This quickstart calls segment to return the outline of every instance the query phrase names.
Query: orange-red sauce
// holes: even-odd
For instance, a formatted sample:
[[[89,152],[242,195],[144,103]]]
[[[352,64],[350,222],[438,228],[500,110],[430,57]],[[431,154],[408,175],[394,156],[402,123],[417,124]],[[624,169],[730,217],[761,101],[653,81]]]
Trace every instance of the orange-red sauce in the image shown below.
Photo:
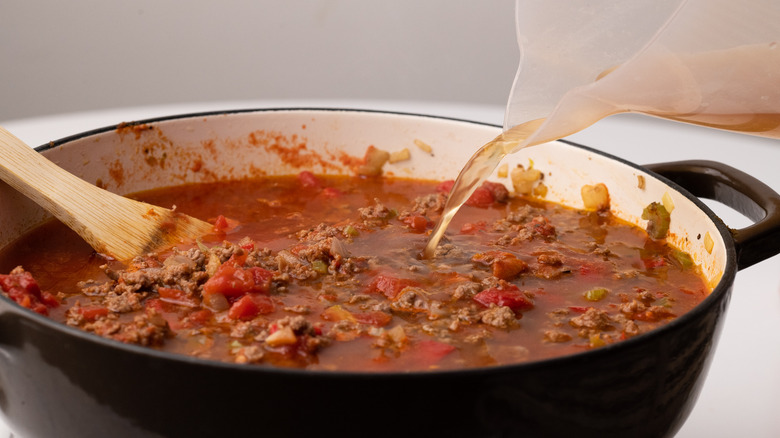
[[[116,271],[126,268],[97,255],[73,233],[57,223],[47,224],[0,253],[0,273],[20,265],[33,275],[42,289],[58,297],[62,304],[47,309],[51,317],[110,338],[204,358],[259,365],[371,371],[464,368],[531,361],[583,351],[635,336],[668,322],[692,308],[710,292],[687,256],[604,212],[585,212],[521,197],[507,197],[493,186],[456,216],[435,258],[427,261],[419,257],[446,197],[436,182],[389,178],[327,177],[303,173],[298,176],[176,187],[139,194],[137,198],[208,220],[219,221],[223,234],[206,237],[196,249],[206,259],[193,269],[206,270],[184,291],[179,283],[142,285],[136,292],[137,302],[121,301],[136,310],[107,310],[107,294],[101,283],[118,283]],[[170,252],[136,262],[129,270],[157,272],[191,254],[166,262]],[[215,277],[243,278],[245,291],[224,288]],[[235,254],[215,263],[211,247]],[[153,337],[132,330],[160,330]],[[430,202],[424,209],[414,203],[423,197]],[[82,292],[88,279],[93,287]],[[128,329],[138,317],[144,321]]]

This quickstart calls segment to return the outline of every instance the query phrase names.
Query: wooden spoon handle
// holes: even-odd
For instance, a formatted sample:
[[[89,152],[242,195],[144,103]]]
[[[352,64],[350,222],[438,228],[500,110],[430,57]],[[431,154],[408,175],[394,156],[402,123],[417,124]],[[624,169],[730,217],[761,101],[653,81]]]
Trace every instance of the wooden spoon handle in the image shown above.
[[[38,204],[80,235],[97,251],[124,260],[187,238],[193,239],[211,232],[213,227],[207,223],[170,210],[122,197],[97,187],[69,173],[41,155],[5,129],[0,126],[0,178],[14,188]]]
[[[64,223],[78,222],[78,218],[73,217],[72,211],[83,211],[79,207],[92,192],[99,189],[69,173],[41,155],[5,129],[0,126],[0,179],[44,208]]]

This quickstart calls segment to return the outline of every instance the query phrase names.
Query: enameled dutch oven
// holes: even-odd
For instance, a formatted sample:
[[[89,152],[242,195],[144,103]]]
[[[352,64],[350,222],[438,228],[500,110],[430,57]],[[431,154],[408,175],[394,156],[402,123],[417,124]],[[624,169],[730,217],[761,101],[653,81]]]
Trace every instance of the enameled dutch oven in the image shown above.
[[[575,144],[555,142],[508,156],[509,165],[532,163],[543,172],[548,199],[579,208],[581,185],[602,182],[609,188],[612,211],[643,228],[642,211],[650,202],[672,202],[670,241],[691,253],[714,290],[698,307],[662,328],[610,346],[562,358],[508,366],[461,371],[397,373],[316,372],[219,363],[169,354],[107,340],[54,322],[0,298],[0,411],[11,428],[21,437],[84,437],[349,436],[503,437],[572,436],[656,437],[674,435],[689,414],[704,379],[737,271],[780,252],[779,196],[761,182],[728,166],[711,162],[683,162],[641,167]],[[297,173],[303,168],[318,172],[348,172],[345,157],[361,157],[369,145],[389,151],[410,148],[412,160],[385,166],[385,173],[438,179],[453,178],[470,154],[500,131],[498,127],[450,119],[364,111],[282,109],[175,116],[95,130],[39,147],[40,152],[83,179],[123,194],[162,186],[279,173]],[[0,248],[48,217],[43,211],[5,185],[0,185]],[[716,199],[748,215],[756,224],[740,230],[729,230],[696,196]],[[418,139],[434,147],[431,155],[413,146]]]

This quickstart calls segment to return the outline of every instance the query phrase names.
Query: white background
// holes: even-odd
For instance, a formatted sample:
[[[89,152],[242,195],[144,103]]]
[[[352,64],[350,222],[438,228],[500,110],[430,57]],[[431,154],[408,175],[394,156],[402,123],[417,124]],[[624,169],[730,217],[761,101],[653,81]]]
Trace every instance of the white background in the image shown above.
[[[67,112],[142,105],[231,100],[295,98],[310,99],[373,99],[459,102],[505,105],[519,57],[514,26],[514,0],[294,0],[225,0],[217,1],[195,0],[71,0],[67,1],[1,0],[0,5],[0,120]]]

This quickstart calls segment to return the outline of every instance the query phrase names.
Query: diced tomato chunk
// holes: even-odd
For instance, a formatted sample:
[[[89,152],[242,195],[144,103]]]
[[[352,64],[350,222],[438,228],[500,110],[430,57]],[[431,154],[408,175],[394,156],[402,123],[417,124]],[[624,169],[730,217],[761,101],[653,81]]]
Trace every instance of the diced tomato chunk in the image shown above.
[[[41,303],[50,308],[56,307],[60,305],[60,301],[52,294],[47,291],[41,291],[41,298],[40,296]]]
[[[248,252],[254,250],[255,248],[255,242],[251,240],[247,240],[247,241],[240,242],[239,246],[243,249]]]
[[[273,276],[273,272],[257,267],[245,268],[237,267],[230,263],[224,263],[211,278],[204,283],[203,290],[204,295],[219,293],[230,299],[249,293],[267,293],[270,291],[271,281]]]
[[[500,279],[507,280],[513,279],[528,269],[528,265],[524,261],[513,256],[498,258],[492,263],[492,272],[494,276]]]
[[[433,340],[423,340],[416,343],[410,353],[414,360],[422,364],[433,365],[439,362],[445,357],[456,350],[454,346],[446,343]]]
[[[48,308],[59,306],[59,301],[51,294],[41,290],[37,282],[29,272],[25,271],[13,272],[7,275],[0,274],[0,288],[7,293],[10,298],[17,303],[22,306],[43,315],[48,315]]]
[[[247,252],[243,252],[239,253],[235,253],[221,266],[228,265],[237,268],[242,268],[248,256]]]
[[[395,298],[404,288],[417,285],[417,283],[408,279],[403,279],[381,275],[377,275],[368,286],[368,293],[381,293],[391,299]]]
[[[436,190],[437,192],[442,193],[449,193],[454,185],[455,180],[449,180],[441,182],[437,185]]]
[[[495,202],[506,202],[509,197],[509,192],[505,185],[500,183],[494,182],[486,181],[482,183],[481,188],[482,188],[490,192]]]
[[[494,276],[503,280],[511,280],[529,268],[526,262],[517,258],[514,254],[503,251],[487,251],[487,252],[475,254],[472,258],[473,262],[491,266],[493,275]]]
[[[550,223],[549,219],[543,216],[534,217],[528,225],[532,231],[544,237],[550,237],[556,235],[556,230],[554,226]]]
[[[214,230],[217,232],[224,232],[229,228],[229,224],[226,217],[222,215],[220,215],[215,219],[214,224]]]
[[[250,320],[259,315],[271,313],[274,309],[273,303],[268,296],[257,294],[247,294],[242,297],[233,303],[228,311],[228,317],[232,319],[241,320],[245,321]]]
[[[473,192],[465,204],[471,206],[475,207],[484,208],[491,206],[495,201],[492,193],[488,189],[480,187]]]
[[[491,205],[495,202],[505,202],[509,195],[508,191],[504,185],[499,183],[485,182],[475,190],[466,202],[466,205],[485,208]],[[442,193],[450,193],[454,184],[454,180],[448,180],[440,183],[436,186],[436,191]]]
[[[424,216],[420,215],[409,215],[402,220],[412,231],[417,233],[421,233],[425,232],[428,226],[429,222]]]
[[[508,307],[514,311],[521,311],[528,310],[534,307],[533,302],[516,286],[513,285],[503,289],[493,288],[482,291],[475,295],[473,299],[480,304],[489,308],[491,304]]]
[[[100,317],[108,315],[109,311],[105,306],[95,305],[86,305],[78,308],[78,312],[82,317],[88,321],[94,321]]]
[[[309,171],[303,171],[298,174],[298,179],[301,185],[306,188],[321,188],[321,183],[319,178]]]

